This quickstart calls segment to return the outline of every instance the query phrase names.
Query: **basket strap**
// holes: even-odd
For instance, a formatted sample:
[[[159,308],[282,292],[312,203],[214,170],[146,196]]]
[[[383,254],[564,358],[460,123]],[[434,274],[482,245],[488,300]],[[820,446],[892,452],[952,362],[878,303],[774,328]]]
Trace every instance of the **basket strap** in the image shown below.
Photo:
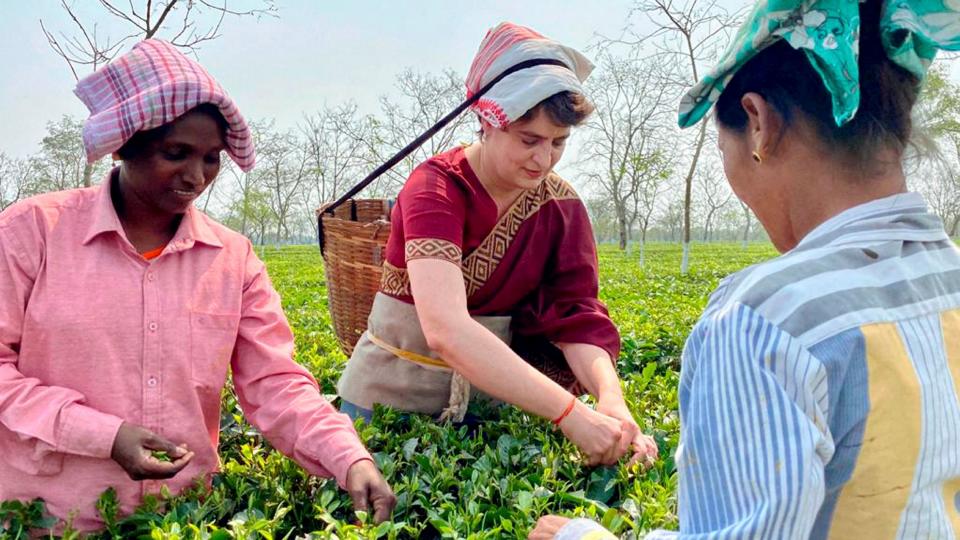
[[[318,242],[322,256],[325,247],[322,217],[324,213],[334,216],[334,210],[353,197],[388,170],[406,157],[477,101],[496,84],[509,75],[517,71],[540,65],[557,65],[563,67],[569,67],[560,60],[543,58],[526,60],[510,67],[485,85],[410,143],[378,167],[339,198],[322,212],[318,214]],[[356,211],[354,206],[351,211],[351,219],[356,221]]]
[[[410,143],[378,167],[344,194],[317,216],[318,224],[318,239],[321,255],[324,255],[324,234],[322,217],[324,213],[334,216],[334,210],[357,194],[384,173],[411,153],[477,101],[496,84],[509,75],[517,71],[540,65],[557,65],[563,67],[569,67],[560,60],[543,58],[526,60],[510,67],[485,85]],[[355,207],[351,213],[352,220],[356,220]]]
[[[331,205],[325,209],[326,213],[333,215],[333,211],[347,200],[353,197],[394,165],[406,157],[477,101],[496,84],[509,75],[517,71],[540,65],[555,65],[567,67],[561,60],[543,58],[527,60],[510,67],[476,92],[406,146],[378,167],[366,177],[359,182]]]

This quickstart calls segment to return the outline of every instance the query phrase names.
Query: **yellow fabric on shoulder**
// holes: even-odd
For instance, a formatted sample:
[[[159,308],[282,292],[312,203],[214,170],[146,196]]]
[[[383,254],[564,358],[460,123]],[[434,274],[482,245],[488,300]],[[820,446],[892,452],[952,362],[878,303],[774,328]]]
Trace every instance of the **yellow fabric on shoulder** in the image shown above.
[[[952,310],[941,314],[941,325],[950,373],[953,380],[953,387],[955,392],[960,393],[960,310]],[[955,535],[960,539],[960,476],[944,483],[942,497]]]
[[[892,538],[896,536],[901,516],[907,505],[920,451],[921,431],[921,408],[920,381],[895,323],[880,323],[861,327],[865,341],[871,413],[867,418],[862,448],[849,483],[843,488],[836,507],[829,538]]]

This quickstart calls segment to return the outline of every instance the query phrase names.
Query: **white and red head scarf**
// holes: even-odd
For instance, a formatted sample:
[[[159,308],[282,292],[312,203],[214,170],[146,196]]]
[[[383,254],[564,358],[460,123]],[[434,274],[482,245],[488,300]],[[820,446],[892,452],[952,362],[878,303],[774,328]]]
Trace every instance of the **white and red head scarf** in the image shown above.
[[[560,92],[566,91],[583,94],[582,83],[592,71],[594,65],[579,52],[543,36],[531,29],[504,21],[489,31],[483,40],[466,79],[467,97],[472,95],[485,85],[509,68],[523,61],[535,59],[551,59],[561,61],[565,66],[548,64],[522,69],[508,75],[495,85],[471,107],[480,116],[494,126],[503,129],[542,101]]]
[[[226,136],[227,152],[236,164],[244,171],[252,169],[255,163],[255,149],[249,128],[234,102],[202,66],[184,55],[168,42],[149,38],[137,44],[128,52],[79,82],[74,92],[84,102],[91,114],[83,127],[83,139],[88,161],[91,163],[118,150],[137,131],[152,129],[173,121],[197,106],[207,103],[216,105],[228,123]]]

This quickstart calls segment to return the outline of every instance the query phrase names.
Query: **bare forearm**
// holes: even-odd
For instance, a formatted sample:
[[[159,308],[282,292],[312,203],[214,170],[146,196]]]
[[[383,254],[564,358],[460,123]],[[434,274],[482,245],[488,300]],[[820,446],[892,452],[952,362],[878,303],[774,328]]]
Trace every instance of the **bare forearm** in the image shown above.
[[[586,454],[590,464],[614,464],[626,451],[623,421],[594,411],[577,401],[565,390],[525,362],[497,337],[469,316],[462,274],[459,268],[446,262],[426,259],[413,259],[408,264],[411,286],[420,323],[429,346],[476,387],[490,395],[545,418],[553,419],[565,414],[567,406],[573,404],[572,408],[559,425],[565,436]]]
[[[525,362],[495,335],[469,316],[461,269],[447,262],[428,259],[415,259],[407,263],[417,312],[425,336],[430,347],[474,386],[493,397],[515,405],[533,414],[552,419],[559,416],[570,402],[572,395]]]
[[[594,345],[581,343],[558,343],[557,345],[563,353],[573,373],[592,395],[598,398],[622,398],[622,392],[619,379],[613,363],[606,351]]]
[[[451,329],[441,341],[443,349],[437,351],[451,366],[462,374],[472,385],[493,397],[515,405],[529,412],[545,418],[552,419],[560,415],[571,399],[571,394],[525,362],[506,344],[477,322],[469,319],[456,325],[456,329]]]

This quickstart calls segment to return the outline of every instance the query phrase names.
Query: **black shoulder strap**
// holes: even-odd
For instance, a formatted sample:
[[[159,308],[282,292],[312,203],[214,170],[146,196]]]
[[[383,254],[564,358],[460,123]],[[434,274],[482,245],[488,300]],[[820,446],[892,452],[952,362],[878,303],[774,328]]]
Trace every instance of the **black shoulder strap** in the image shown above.
[[[520,70],[540,65],[557,65],[563,67],[568,67],[561,60],[540,58],[527,60],[512,66],[496,77],[460,104],[453,110],[373,171],[325,209],[324,213],[333,215],[335,209],[353,197],[388,170],[406,157],[477,101],[496,84],[509,75]],[[322,214],[318,218],[318,239],[322,254],[324,246]]]
[[[507,76],[517,71],[539,65],[549,64],[567,67],[562,61],[551,59],[532,59],[517,64],[507,69],[459,105],[452,111],[398,152],[378,167],[328,207],[324,210],[331,215],[338,206],[354,196],[397,163],[406,157],[477,101],[498,82]]]

